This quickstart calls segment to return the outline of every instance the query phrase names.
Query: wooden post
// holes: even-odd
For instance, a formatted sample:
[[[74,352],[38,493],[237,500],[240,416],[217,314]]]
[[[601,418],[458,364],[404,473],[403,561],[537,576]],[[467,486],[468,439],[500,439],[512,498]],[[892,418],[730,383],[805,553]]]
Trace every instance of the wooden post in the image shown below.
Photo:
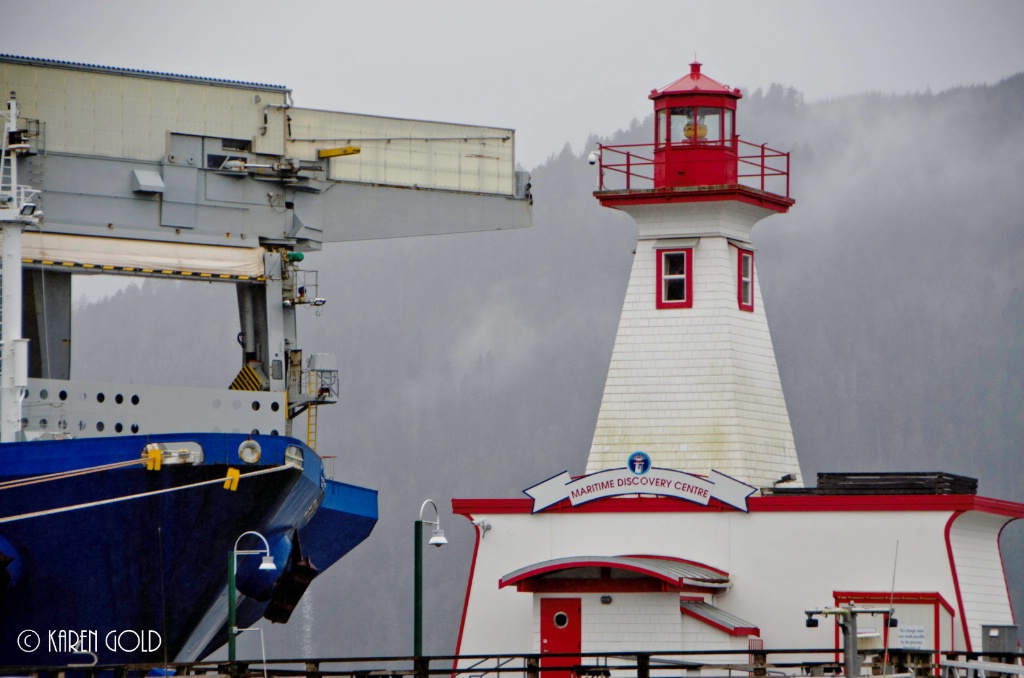
[[[527,678],[539,678],[540,674],[539,667],[539,659],[536,657],[526,657],[526,672]]]
[[[637,657],[637,678],[650,678],[650,655],[646,654],[639,654]]]
[[[753,676],[758,677],[767,677],[767,660],[766,653],[762,650],[751,651],[751,661],[753,669]]]
[[[429,674],[429,659],[422,657],[414,657],[414,671],[416,678],[428,678]]]

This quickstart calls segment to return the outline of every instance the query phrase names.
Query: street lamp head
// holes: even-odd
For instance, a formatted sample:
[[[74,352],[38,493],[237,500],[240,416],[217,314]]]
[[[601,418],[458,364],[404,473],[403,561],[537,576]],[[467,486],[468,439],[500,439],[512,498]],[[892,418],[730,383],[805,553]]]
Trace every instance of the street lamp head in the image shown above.
[[[436,547],[440,547],[448,543],[443,530],[439,526],[432,531],[432,536],[428,543],[428,544]]]
[[[273,557],[268,554],[268,555],[262,557],[261,563],[258,570],[264,570],[268,571],[277,569]]]

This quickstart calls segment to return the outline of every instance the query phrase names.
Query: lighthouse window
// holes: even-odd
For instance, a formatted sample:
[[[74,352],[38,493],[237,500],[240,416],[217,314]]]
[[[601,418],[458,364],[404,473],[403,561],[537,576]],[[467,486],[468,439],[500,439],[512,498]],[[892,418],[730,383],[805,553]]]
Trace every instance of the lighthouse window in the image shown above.
[[[704,131],[702,140],[708,142],[720,142],[722,138],[721,131],[721,117],[722,109],[718,108],[712,108],[700,107],[698,110],[698,130]]]
[[[669,142],[674,143],[698,142],[709,143],[720,143],[725,139],[728,146],[732,137],[732,111],[718,107],[675,107],[670,110],[671,119],[667,127],[660,118],[658,124],[658,143],[663,143],[666,126],[669,136]]]
[[[754,265],[754,255],[752,251],[738,249],[738,274],[737,278],[738,286],[738,306],[740,310],[752,312],[754,310],[753,287]]]
[[[691,247],[685,249],[657,250],[657,277],[658,289],[656,303],[657,308],[663,309],[672,308],[692,308],[692,273],[693,269],[692,258],[693,251]]]
[[[694,107],[677,107],[671,109],[670,141],[674,143],[678,143],[694,139],[695,134],[694,125]]]

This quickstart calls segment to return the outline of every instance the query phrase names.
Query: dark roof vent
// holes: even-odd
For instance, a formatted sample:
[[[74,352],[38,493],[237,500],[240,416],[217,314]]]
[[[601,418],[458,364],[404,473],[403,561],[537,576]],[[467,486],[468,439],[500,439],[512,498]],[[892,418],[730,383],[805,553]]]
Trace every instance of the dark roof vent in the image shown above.
[[[778,486],[772,490],[772,494],[779,495],[805,494],[822,495],[977,495],[977,479],[948,473],[934,472],[892,472],[890,473],[817,473],[817,488],[789,488]]]

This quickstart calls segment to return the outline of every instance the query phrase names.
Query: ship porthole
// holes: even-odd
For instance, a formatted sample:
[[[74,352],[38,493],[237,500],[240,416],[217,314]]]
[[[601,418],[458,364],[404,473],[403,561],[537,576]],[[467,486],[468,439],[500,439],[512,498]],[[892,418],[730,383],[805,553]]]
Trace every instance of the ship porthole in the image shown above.
[[[132,424],[131,427],[131,431],[134,435],[134,433],[138,433],[140,427],[136,424]]]
[[[42,400],[46,400],[47,399],[49,394],[47,389],[42,389],[39,394],[39,395]]]
[[[117,394],[115,397],[115,403],[118,404],[122,404],[124,400],[124,398],[122,394]]]
[[[97,402],[102,403],[103,403],[105,399],[105,395],[101,392],[102,393],[97,393],[96,398]]]
[[[260,409],[260,405],[259,401],[253,401],[251,406],[253,411],[257,411]]]
[[[120,433],[123,431],[123,425],[120,423],[116,423],[115,426],[115,432]]]
[[[98,432],[102,432],[104,430],[105,426],[103,422],[97,422],[96,425],[96,429]]]
[[[567,627],[569,623],[569,616],[564,612],[557,612],[553,617],[553,622],[556,628],[563,629]]]

